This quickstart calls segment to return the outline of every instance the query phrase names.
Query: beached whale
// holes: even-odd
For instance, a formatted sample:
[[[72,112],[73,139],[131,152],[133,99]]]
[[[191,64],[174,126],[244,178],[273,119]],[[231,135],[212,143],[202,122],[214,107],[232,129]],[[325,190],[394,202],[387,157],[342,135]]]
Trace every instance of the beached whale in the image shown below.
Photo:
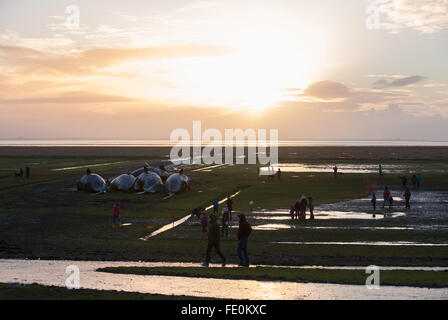
[[[173,194],[184,190],[188,190],[190,189],[191,179],[187,176],[183,174],[179,173],[175,173],[170,175],[166,181],[165,186],[166,192],[169,194]]]
[[[145,164],[144,167],[139,168],[130,173],[132,175],[136,177],[137,177],[143,173],[144,171],[145,173],[145,168],[147,168],[147,171],[156,173],[158,175],[163,179],[161,180],[165,180],[171,175],[168,172],[159,168],[151,166],[147,164]]]
[[[110,187],[112,190],[121,191],[127,191],[132,190],[136,181],[136,177],[131,174],[123,174],[119,176],[112,180]]]
[[[77,190],[80,191],[92,192],[96,193],[105,192],[107,188],[107,186],[106,182],[102,177],[97,174],[93,173],[88,173],[81,177],[77,182]]]
[[[134,186],[134,190],[136,191],[154,193],[162,189],[163,187],[163,182],[159,175],[153,172],[148,171],[140,174],[136,179]]]

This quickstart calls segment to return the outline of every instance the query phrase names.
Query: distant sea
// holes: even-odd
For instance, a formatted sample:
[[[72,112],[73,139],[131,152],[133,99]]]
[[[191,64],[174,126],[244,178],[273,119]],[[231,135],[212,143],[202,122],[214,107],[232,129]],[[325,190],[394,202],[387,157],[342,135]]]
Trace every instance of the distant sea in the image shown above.
[[[168,140],[84,140],[80,139],[66,140],[37,140],[17,139],[15,140],[0,140],[0,146],[25,146],[30,147],[34,146],[39,147],[48,147],[55,146],[59,147],[70,146],[111,147],[163,147],[175,145]],[[314,146],[399,146],[448,146],[448,141],[429,141],[423,140],[419,141],[405,140],[282,140],[278,142],[278,147]],[[241,145],[244,143],[239,143],[236,145]]]

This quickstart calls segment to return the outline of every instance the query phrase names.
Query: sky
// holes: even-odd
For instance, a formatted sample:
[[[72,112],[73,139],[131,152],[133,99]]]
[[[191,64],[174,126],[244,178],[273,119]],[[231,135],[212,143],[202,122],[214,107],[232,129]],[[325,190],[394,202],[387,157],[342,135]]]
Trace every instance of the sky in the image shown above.
[[[231,129],[278,129],[281,140],[333,139],[350,140],[448,140],[448,0],[279,0],[275,1],[207,0],[128,1],[0,0],[0,139],[168,139],[173,129],[184,128],[191,131],[193,120],[202,120],[202,128]]]

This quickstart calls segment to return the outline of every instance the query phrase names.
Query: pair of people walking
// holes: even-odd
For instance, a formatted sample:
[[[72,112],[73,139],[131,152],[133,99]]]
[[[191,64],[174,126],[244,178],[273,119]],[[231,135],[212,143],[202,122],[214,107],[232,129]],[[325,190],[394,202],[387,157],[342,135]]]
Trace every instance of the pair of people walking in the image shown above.
[[[251,233],[252,229],[249,223],[248,223],[244,214],[240,214],[239,216],[238,242],[237,251],[240,261],[240,266],[249,266],[250,263],[248,253],[248,238]],[[222,260],[222,267],[226,266],[226,258],[222,252],[220,248],[220,232],[219,227],[216,216],[212,215],[210,219],[209,229],[208,234],[208,243],[206,253],[206,259],[202,266],[208,267],[210,262],[211,256],[211,251],[213,247]]]

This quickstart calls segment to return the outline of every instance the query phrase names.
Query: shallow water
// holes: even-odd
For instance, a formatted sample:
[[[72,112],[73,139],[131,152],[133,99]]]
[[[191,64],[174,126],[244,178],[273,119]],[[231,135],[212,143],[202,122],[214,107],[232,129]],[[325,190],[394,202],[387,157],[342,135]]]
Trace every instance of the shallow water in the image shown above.
[[[315,283],[302,283],[275,281],[234,280],[163,276],[147,276],[116,274],[96,272],[98,268],[118,266],[167,266],[173,264],[155,263],[121,262],[64,261],[24,260],[0,260],[0,282],[7,283],[15,282],[28,284],[33,283],[64,287],[67,277],[66,270],[67,266],[76,265],[80,271],[80,287],[85,289],[108,290],[114,290],[155,294],[176,295],[182,295],[215,298],[252,299],[287,299],[291,300],[302,299],[404,299],[446,299],[448,295],[448,288],[435,289],[407,287],[381,286],[379,290],[369,289],[361,285],[346,285]]]
[[[270,242],[275,244],[296,245],[346,245],[369,246],[448,246],[448,244],[442,243],[427,243],[411,242],[401,241],[389,242],[385,241],[371,242],[366,241],[364,242]]]

